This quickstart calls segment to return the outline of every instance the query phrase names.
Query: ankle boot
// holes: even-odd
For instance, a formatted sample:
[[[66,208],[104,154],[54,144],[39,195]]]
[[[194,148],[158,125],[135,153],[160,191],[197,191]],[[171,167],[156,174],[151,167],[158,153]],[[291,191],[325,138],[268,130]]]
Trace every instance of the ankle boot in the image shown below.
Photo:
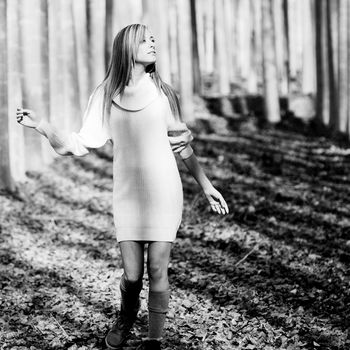
[[[130,335],[131,328],[136,320],[137,316],[140,306],[140,300],[139,295],[142,288],[142,280],[138,282],[134,283],[128,282],[123,274],[120,286],[121,296],[121,307],[116,320],[107,334],[105,338],[105,342],[107,346],[111,349],[120,349],[124,346]]]
[[[133,325],[136,320],[138,311],[140,306],[140,301],[138,300],[136,307],[128,312],[124,309],[122,304],[116,320],[107,334],[105,338],[105,342],[108,348],[114,350],[121,349],[125,344],[130,336],[130,332]]]

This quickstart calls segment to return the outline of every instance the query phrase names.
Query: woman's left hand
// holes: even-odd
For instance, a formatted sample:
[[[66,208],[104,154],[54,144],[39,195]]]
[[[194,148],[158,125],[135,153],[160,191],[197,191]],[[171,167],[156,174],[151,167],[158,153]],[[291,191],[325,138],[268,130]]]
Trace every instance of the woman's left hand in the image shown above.
[[[210,188],[205,190],[204,189],[204,193],[211,206],[211,209],[216,212],[220,214],[225,214],[229,213],[229,210],[226,202],[220,192],[218,191],[213,187]]]

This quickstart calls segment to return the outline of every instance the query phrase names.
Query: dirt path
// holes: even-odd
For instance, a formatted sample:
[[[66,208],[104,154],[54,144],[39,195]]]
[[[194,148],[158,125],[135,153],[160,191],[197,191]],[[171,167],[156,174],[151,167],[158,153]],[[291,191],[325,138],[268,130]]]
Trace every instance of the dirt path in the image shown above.
[[[227,201],[232,213],[224,217],[211,212],[198,186],[179,160],[185,195],[183,220],[172,254],[170,273],[172,293],[165,335],[167,349],[227,349],[349,349],[350,279],[350,155],[325,139],[308,139],[299,135],[281,131],[233,132],[227,137],[208,136],[195,138],[194,149],[209,177]],[[118,283],[122,272],[120,259],[113,230],[111,149],[107,148],[83,158],[60,157],[46,173],[32,172],[23,188],[27,199],[21,201],[5,194],[0,195],[1,248],[0,295],[1,318],[0,349],[104,349],[103,337],[119,304]],[[145,275],[141,314],[128,347],[133,350],[147,330],[146,294],[147,280]]]

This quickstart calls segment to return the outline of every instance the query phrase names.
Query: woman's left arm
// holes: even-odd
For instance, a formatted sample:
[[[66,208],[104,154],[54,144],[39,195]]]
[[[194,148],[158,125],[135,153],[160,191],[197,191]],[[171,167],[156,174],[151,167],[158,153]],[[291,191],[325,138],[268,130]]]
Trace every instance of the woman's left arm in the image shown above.
[[[191,155],[186,158],[181,158],[190,172],[197,182],[201,187],[205,195],[211,206],[212,210],[220,214],[227,214],[229,211],[226,201],[218,190],[216,190],[204,172],[198,161],[198,160],[193,151],[192,151]]]

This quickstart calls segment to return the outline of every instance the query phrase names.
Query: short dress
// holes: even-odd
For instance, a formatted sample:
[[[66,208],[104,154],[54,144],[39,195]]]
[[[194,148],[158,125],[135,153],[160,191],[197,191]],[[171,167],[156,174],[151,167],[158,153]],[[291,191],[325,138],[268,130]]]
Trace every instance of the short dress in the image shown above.
[[[89,152],[88,148],[97,148],[102,146],[110,139],[113,143],[113,214],[117,241],[174,241],[182,219],[183,203],[183,188],[175,157],[176,152],[183,159],[189,158],[193,152],[191,145],[193,138],[192,134],[185,123],[176,120],[172,113],[168,99],[164,93],[158,90],[150,74],[146,73],[135,86],[126,86],[122,96],[118,95],[113,99],[110,115],[107,122],[103,120],[102,111],[103,91],[100,87],[94,91],[89,100],[88,106],[84,115],[82,128],[78,133],[74,132],[70,134],[59,132],[43,119],[36,128],[40,133],[46,136],[57,153],[64,155],[71,155],[84,156]],[[178,136],[169,136],[169,131],[177,131]],[[180,151],[172,150],[180,146]]]

